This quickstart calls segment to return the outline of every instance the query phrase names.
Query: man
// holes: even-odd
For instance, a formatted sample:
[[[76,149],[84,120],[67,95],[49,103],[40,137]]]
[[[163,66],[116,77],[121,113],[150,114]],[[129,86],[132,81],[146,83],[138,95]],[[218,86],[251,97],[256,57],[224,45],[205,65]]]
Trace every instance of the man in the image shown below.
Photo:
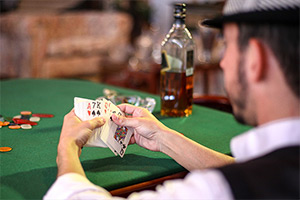
[[[299,68],[299,16],[300,0],[227,0],[222,17],[204,22],[208,26],[223,27],[226,46],[224,56],[220,64],[225,76],[225,87],[232,104],[235,117],[239,121],[257,127],[233,139],[231,143],[231,148],[234,158],[218,153],[192,141],[181,134],[166,127],[145,109],[123,104],[118,107],[123,111],[133,116],[129,118],[113,116],[113,121],[117,124],[134,128],[134,136],[130,141],[153,151],[160,151],[170,156],[185,168],[191,171],[183,180],[168,181],[156,191],[145,191],[130,195],[128,199],[205,199],[262,198],[299,199],[299,153],[300,149]],[[58,167],[58,178],[44,198],[85,199],[96,198],[103,199],[118,198],[112,196],[104,189],[89,182],[85,176],[78,155],[91,134],[92,130],[102,125],[104,121],[100,118],[81,122],[76,116],[72,110],[65,118],[58,147],[57,163]]]

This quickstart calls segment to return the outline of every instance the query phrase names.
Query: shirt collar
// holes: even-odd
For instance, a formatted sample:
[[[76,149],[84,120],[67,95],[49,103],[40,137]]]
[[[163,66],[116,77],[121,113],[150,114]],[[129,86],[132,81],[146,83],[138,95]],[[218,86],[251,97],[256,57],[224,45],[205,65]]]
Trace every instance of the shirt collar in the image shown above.
[[[232,139],[231,144],[231,151],[237,162],[245,161],[259,157],[278,149],[290,146],[300,145],[300,118],[292,118],[273,121],[253,129],[247,132]]]

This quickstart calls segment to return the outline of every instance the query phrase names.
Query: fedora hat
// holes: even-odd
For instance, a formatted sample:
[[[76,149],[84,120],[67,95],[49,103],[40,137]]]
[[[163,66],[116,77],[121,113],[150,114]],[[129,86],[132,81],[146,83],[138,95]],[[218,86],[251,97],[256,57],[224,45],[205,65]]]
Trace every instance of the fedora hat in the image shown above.
[[[261,24],[265,23],[268,24],[284,24],[288,25],[299,26],[299,20],[300,16],[299,12],[300,8],[300,0],[227,0],[223,10],[223,14],[212,19],[203,20],[202,25],[218,28],[222,28],[224,23],[228,23],[233,22],[238,23]]]

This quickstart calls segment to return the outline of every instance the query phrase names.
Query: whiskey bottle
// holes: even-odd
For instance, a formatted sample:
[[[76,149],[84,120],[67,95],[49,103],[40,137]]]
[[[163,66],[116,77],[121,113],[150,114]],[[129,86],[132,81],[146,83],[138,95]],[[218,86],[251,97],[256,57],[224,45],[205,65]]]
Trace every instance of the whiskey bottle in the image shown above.
[[[161,116],[165,116],[180,117],[192,115],[193,91],[193,83],[194,61],[194,52],[195,46],[192,37],[185,24],[186,9],[186,5],[182,3],[174,5],[174,22],[169,32],[163,41],[161,47],[162,58],[160,76]]]

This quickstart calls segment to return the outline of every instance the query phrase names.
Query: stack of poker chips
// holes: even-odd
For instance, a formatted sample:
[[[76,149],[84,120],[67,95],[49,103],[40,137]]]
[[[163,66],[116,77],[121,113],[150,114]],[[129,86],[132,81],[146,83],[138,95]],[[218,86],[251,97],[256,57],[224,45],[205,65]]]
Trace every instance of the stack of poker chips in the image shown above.
[[[8,128],[13,129],[21,129],[19,128],[26,129],[32,129],[32,125],[33,126],[37,125],[37,122],[39,122],[41,117],[46,118],[50,118],[55,116],[51,114],[36,114],[38,113],[32,114],[32,112],[30,111],[22,111],[21,110],[20,115],[15,116],[11,119],[12,118],[6,118],[9,120],[5,121],[4,119],[1,114],[0,117],[0,128],[3,126],[8,126]],[[1,122],[1,117],[3,118]]]
[[[12,120],[13,120],[13,122],[9,124],[8,128],[13,129],[21,129],[19,128],[26,129],[32,129],[32,125],[33,126],[38,124],[35,122],[30,121],[30,119],[32,112],[30,111],[21,111],[20,113],[21,115],[14,116]]]
[[[32,112],[30,111],[22,111],[21,113],[20,111],[21,117],[21,119],[24,119],[29,120],[31,116]]]
[[[38,113],[32,114],[32,112],[30,111],[23,111],[19,113],[22,115],[19,115],[12,117],[14,118],[6,117],[2,117],[4,116],[0,115],[0,128],[2,128],[2,126],[8,126],[9,129],[21,129],[19,128],[26,129],[30,129],[40,121],[40,118],[50,118],[55,116],[51,114],[36,114]],[[5,147],[0,147],[0,153],[3,152],[10,152],[12,149],[12,147],[11,147],[3,146]]]
[[[13,123],[9,124],[9,128],[12,129],[21,129],[19,128],[26,129],[31,129],[33,125],[37,125],[37,123],[35,122],[30,121],[30,116],[31,118],[32,112],[30,111],[21,111],[20,114],[22,115],[18,115],[14,117],[13,118]]]

